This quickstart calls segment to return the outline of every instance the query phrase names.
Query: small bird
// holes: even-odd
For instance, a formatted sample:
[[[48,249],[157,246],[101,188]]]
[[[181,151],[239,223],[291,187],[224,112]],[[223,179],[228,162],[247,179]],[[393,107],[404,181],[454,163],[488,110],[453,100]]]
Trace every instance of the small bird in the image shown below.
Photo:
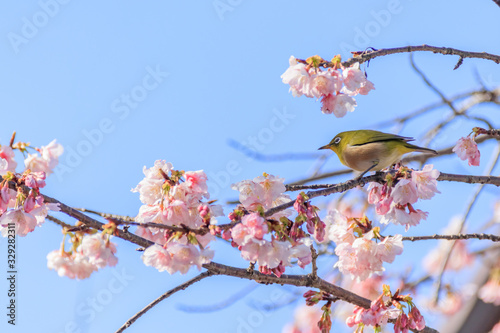
[[[341,163],[348,167],[357,171],[362,171],[362,174],[357,178],[360,178],[369,171],[378,171],[394,164],[399,161],[404,154],[416,151],[438,155],[436,151],[428,148],[420,147],[407,142],[415,140],[410,137],[405,137],[373,130],[356,130],[338,133],[329,144],[321,147],[318,149],[331,149],[336,153]]]

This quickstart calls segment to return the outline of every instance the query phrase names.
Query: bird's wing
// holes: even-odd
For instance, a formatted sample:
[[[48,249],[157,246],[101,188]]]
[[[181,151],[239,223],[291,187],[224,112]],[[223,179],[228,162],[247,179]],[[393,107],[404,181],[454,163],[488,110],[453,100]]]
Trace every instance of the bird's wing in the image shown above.
[[[366,141],[366,138],[358,138],[355,136],[352,140],[352,144],[350,145],[362,145],[370,143],[377,142],[393,140],[400,140],[405,142],[414,141],[414,138],[409,137],[405,137],[393,134],[385,133],[377,131],[370,131],[370,139]]]

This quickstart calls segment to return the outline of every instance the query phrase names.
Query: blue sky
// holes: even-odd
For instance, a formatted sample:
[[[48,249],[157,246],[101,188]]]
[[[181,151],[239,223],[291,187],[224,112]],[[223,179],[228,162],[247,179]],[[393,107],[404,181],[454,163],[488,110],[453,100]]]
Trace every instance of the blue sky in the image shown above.
[[[0,101],[0,144],[7,144],[13,131],[17,131],[17,139],[41,147],[56,138],[67,150],[60,160],[63,168],[49,178],[44,193],[72,206],[134,216],[141,205],[137,194],[129,192],[142,178],[142,168],[164,158],[180,170],[205,170],[209,177],[212,198],[223,203],[236,197],[229,184],[270,172],[292,181],[309,175],[315,163],[312,159],[262,163],[248,158],[228,145],[228,140],[251,143],[263,154],[314,153],[341,130],[367,128],[439,100],[410,67],[408,53],[371,60],[367,72],[377,90],[358,98],[357,110],[341,119],[320,113],[320,103],[304,97],[294,98],[279,78],[288,66],[290,54],[302,59],[317,54],[328,60],[337,54],[348,57],[347,51],[425,44],[500,54],[500,8],[491,1],[475,2],[472,16],[469,2],[401,1],[351,1],[347,3],[328,1],[245,1],[241,0],[148,2],[32,0],[3,4],[0,14]],[[59,227],[50,222],[18,242],[18,325],[12,327],[1,320],[1,332],[113,332],[150,301],[196,274],[170,276],[143,265],[135,245],[118,240],[118,267],[103,269],[84,282],[61,278],[46,268],[46,254],[59,247],[61,235]],[[212,277],[164,301],[131,326],[126,332],[157,330],[173,332],[242,332],[249,321],[253,332],[276,332],[291,319],[296,302],[269,313],[252,306],[273,300],[271,293],[284,302],[293,296],[294,289],[262,286],[222,311],[199,313],[180,311],[179,306],[217,305],[253,284],[232,278]],[[450,95],[478,87],[475,72],[492,86],[500,82],[499,65],[483,60],[466,59],[460,69],[453,71],[457,57],[420,53],[415,55],[415,62],[445,94]],[[473,186],[440,183],[441,196],[419,207],[430,212],[428,220],[413,234],[434,234],[466,204]],[[438,158],[432,161],[443,172],[481,174],[492,150],[491,143],[482,147],[482,167],[472,169],[456,158]],[[405,126],[400,133],[420,139],[427,129],[442,120],[449,110],[442,108]],[[467,134],[476,123],[461,121],[448,128],[431,148],[446,147]],[[488,189],[471,217],[480,221],[490,218],[493,199],[498,196],[498,189]],[[215,261],[242,267],[247,265],[231,247],[217,243]],[[406,246],[410,257],[416,258],[422,246],[433,247],[434,242]],[[338,159],[328,159],[324,170],[341,169]],[[477,108],[477,114],[491,115],[492,108]],[[334,263],[331,258],[324,261],[324,272]],[[2,281],[0,295],[8,288]],[[385,131],[401,130],[384,126]],[[445,205],[451,201],[458,203],[452,207]]]

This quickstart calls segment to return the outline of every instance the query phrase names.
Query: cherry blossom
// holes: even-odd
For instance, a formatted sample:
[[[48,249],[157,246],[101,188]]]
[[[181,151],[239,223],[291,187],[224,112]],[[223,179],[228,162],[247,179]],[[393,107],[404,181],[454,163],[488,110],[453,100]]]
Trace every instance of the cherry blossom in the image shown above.
[[[17,162],[13,159],[15,158],[15,154],[13,150],[10,146],[0,145],[0,176],[4,175],[8,172],[15,172],[16,166],[17,168]]]
[[[353,311],[353,315],[346,319],[346,324],[350,327],[357,325],[383,326],[386,326],[388,319],[396,319],[401,314],[401,310],[397,309],[390,309],[386,307],[383,301],[382,296],[380,296],[371,303],[370,309],[366,309],[356,305]]]
[[[344,85],[343,92],[348,93],[346,94],[354,95],[358,94],[367,95],[369,91],[375,89],[373,83],[367,80],[366,75],[359,68],[359,63],[356,63],[351,67],[343,69],[342,73],[344,81]]]
[[[480,160],[480,152],[478,149],[477,144],[471,136],[470,136],[460,138],[455,146],[452,151],[456,153],[461,160],[468,160],[469,166],[479,166]]]
[[[334,267],[338,268],[341,273],[347,274],[359,282],[366,280],[376,274],[380,275],[384,271],[383,262],[393,263],[396,255],[400,255],[403,251],[402,235],[397,235],[390,237],[385,237],[382,242],[377,243],[373,240],[375,233],[371,226],[365,226],[360,222],[362,219],[347,218],[347,217],[335,210],[331,210],[325,219],[327,226],[329,239],[336,243],[335,253],[339,258]],[[371,230],[358,237],[359,232],[363,232],[363,228]]]
[[[25,175],[25,185],[29,187],[36,188],[41,188],[45,187],[46,183],[45,182],[46,176],[45,172],[41,171],[42,172],[30,172],[29,174]]]
[[[411,178],[412,182],[416,185],[418,197],[425,200],[431,199],[436,193],[442,193],[437,190],[437,179],[440,174],[439,170],[433,169],[433,164],[428,164],[430,165],[425,165],[421,171],[417,171],[413,170],[411,174]]]
[[[178,272],[182,274],[186,274],[192,266],[196,266],[200,271],[202,264],[210,262],[213,257],[213,251],[206,249],[200,251],[197,247],[192,244],[183,244],[176,242],[172,242],[163,246],[155,244],[147,248],[141,257],[145,265],[154,267],[159,271],[166,271],[171,274]]]
[[[59,157],[64,151],[63,147],[54,140],[49,145],[40,147],[35,149],[41,154],[28,154],[28,157],[24,161],[25,167],[33,172],[45,172],[48,176],[52,173],[54,168],[57,166]]]
[[[139,192],[140,196],[140,200],[145,204],[154,204],[157,200],[161,199],[162,191],[162,186],[165,181],[164,174],[167,175],[173,168],[172,164],[168,163],[163,160],[156,160],[153,167],[149,168],[143,167],[143,171],[145,178],[139,182],[139,183],[131,192]]]
[[[47,255],[47,267],[50,269],[56,270],[59,276],[63,277],[64,276],[68,277],[72,279],[85,279],[89,277],[95,271],[97,271],[97,266],[90,263],[86,257],[77,252],[73,254],[68,254],[59,250],[54,250]]]
[[[116,246],[106,238],[104,240],[102,234],[97,233],[89,236],[84,236],[78,249],[84,257],[87,257],[89,262],[99,268],[103,268],[107,266],[114,266],[117,264],[118,260],[115,255],[116,251]]]
[[[284,179],[273,175],[265,174],[250,180],[245,180],[231,185],[231,188],[240,192],[239,197],[240,202],[247,210],[254,211],[261,207],[265,210],[269,209],[290,201],[291,200],[289,196],[282,193],[286,190],[284,183]],[[271,217],[277,218],[291,215],[292,210],[286,209],[275,214]]]
[[[307,97],[321,99],[321,111],[326,114],[333,114],[337,117],[344,117],[347,112],[353,112],[357,104],[353,96],[360,94],[365,95],[374,88],[373,83],[367,80],[365,75],[359,68],[359,62],[347,68],[338,65],[323,70],[318,66],[318,62],[324,61],[319,57],[315,56],[307,60],[307,65],[298,61],[295,57],[291,56],[289,60],[290,67],[281,75],[283,83],[290,85],[290,90],[295,98],[304,95]]]

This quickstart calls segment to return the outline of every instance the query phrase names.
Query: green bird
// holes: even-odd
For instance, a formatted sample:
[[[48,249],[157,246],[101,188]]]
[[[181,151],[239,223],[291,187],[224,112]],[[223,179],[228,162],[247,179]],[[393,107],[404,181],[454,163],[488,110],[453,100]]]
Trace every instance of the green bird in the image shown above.
[[[396,135],[373,130],[356,130],[338,133],[329,144],[321,147],[318,149],[331,149],[336,153],[341,163],[350,168],[362,172],[359,178],[369,171],[378,171],[394,164],[399,161],[404,154],[416,151],[435,155],[439,154],[434,150],[414,145],[407,142],[415,140],[413,138]]]

